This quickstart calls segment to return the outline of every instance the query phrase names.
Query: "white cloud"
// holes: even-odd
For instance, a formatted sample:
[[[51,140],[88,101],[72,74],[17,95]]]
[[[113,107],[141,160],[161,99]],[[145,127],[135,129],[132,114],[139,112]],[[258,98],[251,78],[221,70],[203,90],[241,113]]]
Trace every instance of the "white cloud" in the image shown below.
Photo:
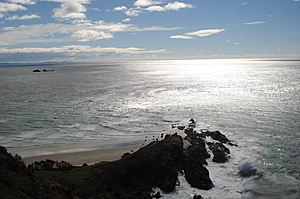
[[[247,5],[248,2],[244,2],[240,3],[241,6],[243,6]]]
[[[151,6],[156,4],[160,4],[161,2],[150,0],[136,0],[134,4],[134,6],[139,7],[144,7]]]
[[[172,35],[174,36],[170,36],[169,38],[174,39],[193,39],[193,37],[192,36],[182,35]]]
[[[36,3],[35,0],[9,0],[9,2],[14,3],[23,4],[26,5],[24,4],[30,5],[34,5]]]
[[[86,9],[85,5],[90,3],[92,1],[90,0],[47,0],[45,1],[58,2],[62,3],[60,8],[56,8],[52,11],[54,11],[54,18],[61,20],[72,20],[85,19],[86,17],[86,13],[85,15]]]
[[[226,30],[224,29],[204,29],[206,30],[202,30],[191,32],[186,33],[182,35],[174,35],[169,37],[169,38],[174,39],[191,39],[195,37],[205,37],[220,33]]]
[[[135,16],[139,16],[139,15],[142,11],[138,9],[132,8],[129,9],[124,12],[127,16],[132,16],[130,17]]]
[[[113,35],[111,33],[107,32],[91,30],[87,30],[83,29],[84,30],[79,30],[73,33],[72,36],[73,37],[77,39],[77,40],[81,42],[94,41],[100,40],[113,38]]]
[[[85,37],[80,37],[79,35],[83,35],[86,34],[86,37],[93,38],[93,39],[101,37],[101,33],[95,34],[91,31],[101,32],[112,34],[118,32],[130,32],[153,31],[164,31],[180,29],[177,27],[163,27],[159,26],[143,27],[138,27],[132,24],[126,23],[109,23],[101,21],[95,22],[90,22],[86,21],[86,23],[78,24],[75,25],[71,24],[63,24],[53,23],[45,24],[25,25],[17,27],[4,27],[0,33],[0,45],[8,45],[36,43],[48,43],[50,42],[55,43],[71,42],[77,39],[83,41]],[[85,32],[77,32],[81,30],[85,30]],[[102,38],[106,36],[102,34]],[[76,31],[77,34],[73,35]],[[107,34],[106,37],[110,37]],[[74,36],[78,35],[78,37]],[[48,36],[51,35],[51,37]]]
[[[98,54],[98,55],[110,53],[125,54],[134,54],[155,53],[159,53],[167,51],[165,49],[153,50],[148,50],[143,48],[139,48],[131,47],[127,48],[107,47],[99,47],[101,46],[96,47],[81,45],[69,45],[67,46],[58,47],[46,48],[0,48],[0,54],[24,54],[41,53],[45,53],[58,54],[63,53],[70,56],[77,55],[83,55]]]
[[[185,33],[186,35],[191,36],[204,37],[209,36],[225,31],[225,29],[208,29],[204,30],[201,30],[193,32]]]
[[[123,11],[127,10],[127,7],[125,6],[118,6],[120,7],[116,7],[115,6],[114,11]]]
[[[155,11],[158,12],[166,11],[165,10],[163,7],[159,6],[151,6],[145,9],[148,11],[153,12]]]
[[[265,21],[254,21],[250,22],[242,23],[245,25],[254,25],[268,23]]]
[[[27,10],[26,7],[23,6],[18,4],[12,3],[6,3],[0,2],[0,14],[5,14],[3,13],[10,12],[23,10]]]
[[[163,4],[163,2],[150,0],[136,0],[133,8],[128,8],[124,6],[115,7],[114,10],[117,11],[123,11],[125,15],[133,17],[139,16],[142,13],[146,11],[153,12],[175,11],[178,11],[184,9],[190,8],[194,8],[194,6],[190,4],[176,1],[174,2],[170,2],[164,5],[157,5],[159,4]]]
[[[132,20],[129,18],[125,18],[127,19],[122,20],[122,22],[130,22]]]
[[[193,5],[175,1],[176,2],[171,2],[164,6],[156,6],[158,5],[151,6],[145,9],[148,11],[152,12],[157,11],[155,12],[171,11],[178,11],[184,9],[191,8],[195,7]]]
[[[19,16],[17,15],[11,16],[5,19],[8,20],[27,20],[40,18],[41,17],[35,14],[30,14],[32,15],[27,15]]]
[[[193,8],[194,7],[190,4],[187,4],[182,2],[174,1],[176,2],[171,2],[164,6],[165,9],[168,10],[173,10],[177,11],[183,9],[189,8]]]

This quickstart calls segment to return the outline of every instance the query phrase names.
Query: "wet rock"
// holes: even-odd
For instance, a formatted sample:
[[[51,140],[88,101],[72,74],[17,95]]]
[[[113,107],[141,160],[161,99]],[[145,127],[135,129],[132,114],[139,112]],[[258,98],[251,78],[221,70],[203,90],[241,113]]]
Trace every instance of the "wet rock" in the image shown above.
[[[131,154],[127,152],[125,153],[120,157],[123,159],[124,159],[130,156]]]
[[[151,196],[153,197],[151,198],[158,199],[162,197],[160,193],[161,192],[157,192]]]
[[[177,128],[179,130],[184,130],[185,128],[186,127],[182,125],[178,125]]]
[[[228,154],[230,154],[230,150],[221,143],[215,143],[209,142],[207,143],[214,156],[213,155],[213,160],[211,161],[218,163],[224,163],[228,161]]]
[[[218,141],[222,143],[228,143],[229,141],[227,137],[219,131],[200,131],[202,132],[201,134],[205,136],[209,136],[213,139]]]
[[[191,128],[195,128],[196,127],[196,123],[194,119],[192,117],[189,121],[188,127]]]
[[[231,142],[226,143],[231,146],[239,147],[237,146],[239,145]]]
[[[50,69],[52,70],[46,69],[41,70],[44,72],[53,72],[55,70]]]
[[[42,72],[38,69],[34,69],[36,70],[33,70],[33,72]]]
[[[200,144],[194,144],[187,148],[185,152],[186,156],[186,161],[184,167],[184,169],[185,177],[188,183],[193,187],[201,189],[208,190],[212,188],[213,184],[209,176],[209,172],[205,166],[203,165],[207,165],[206,159],[209,155],[206,150],[205,146],[205,142],[204,145]]]
[[[194,194],[193,199],[202,199],[204,198],[200,195],[195,195]]]

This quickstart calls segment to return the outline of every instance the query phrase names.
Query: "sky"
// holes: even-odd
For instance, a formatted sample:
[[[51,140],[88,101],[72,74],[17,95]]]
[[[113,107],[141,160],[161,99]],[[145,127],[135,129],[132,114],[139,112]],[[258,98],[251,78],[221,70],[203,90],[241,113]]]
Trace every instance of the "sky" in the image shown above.
[[[300,59],[300,0],[167,0],[0,0],[0,62],[4,62],[85,61],[96,62],[106,60],[118,61],[127,60],[183,59],[222,58],[261,58]]]

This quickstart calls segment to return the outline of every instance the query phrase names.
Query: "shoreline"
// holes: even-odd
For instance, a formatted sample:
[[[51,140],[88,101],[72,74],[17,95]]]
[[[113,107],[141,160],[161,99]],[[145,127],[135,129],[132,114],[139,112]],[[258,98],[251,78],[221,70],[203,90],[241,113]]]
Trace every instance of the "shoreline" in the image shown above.
[[[123,147],[110,148],[106,149],[100,149],[85,151],[70,152],[49,154],[33,156],[23,158],[25,165],[28,165],[36,161],[40,161],[48,159],[56,161],[66,161],[70,163],[74,166],[81,166],[85,163],[89,165],[104,161],[114,161],[120,159],[123,154],[126,153],[132,153],[144,146],[140,144],[139,145],[135,145]]]

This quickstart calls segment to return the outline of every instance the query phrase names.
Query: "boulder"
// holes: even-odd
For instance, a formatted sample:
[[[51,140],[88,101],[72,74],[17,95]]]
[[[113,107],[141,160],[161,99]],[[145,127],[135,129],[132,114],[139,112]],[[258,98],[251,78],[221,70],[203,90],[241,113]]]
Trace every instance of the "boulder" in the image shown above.
[[[178,125],[177,128],[179,130],[184,130],[185,128],[186,127],[182,125]]]
[[[195,195],[194,194],[193,199],[202,199],[204,198],[200,195]]]
[[[230,150],[221,143],[215,143],[209,142],[207,143],[214,156],[213,155],[213,160],[211,161],[219,163],[224,163],[228,161],[228,154],[230,154]]]
[[[193,187],[205,190],[209,190],[210,189],[214,186],[209,176],[209,172],[205,166],[203,165],[207,165],[206,159],[209,155],[206,150],[204,142],[204,146],[201,144],[194,144],[192,145],[185,151],[186,157],[184,168],[185,177],[188,183]]]
[[[208,137],[206,136],[210,136],[213,139],[218,141],[222,143],[228,143],[229,141],[227,137],[219,131],[200,131],[202,132],[201,135]]]
[[[33,70],[33,72],[42,72],[38,69],[34,69],[36,70]]]

